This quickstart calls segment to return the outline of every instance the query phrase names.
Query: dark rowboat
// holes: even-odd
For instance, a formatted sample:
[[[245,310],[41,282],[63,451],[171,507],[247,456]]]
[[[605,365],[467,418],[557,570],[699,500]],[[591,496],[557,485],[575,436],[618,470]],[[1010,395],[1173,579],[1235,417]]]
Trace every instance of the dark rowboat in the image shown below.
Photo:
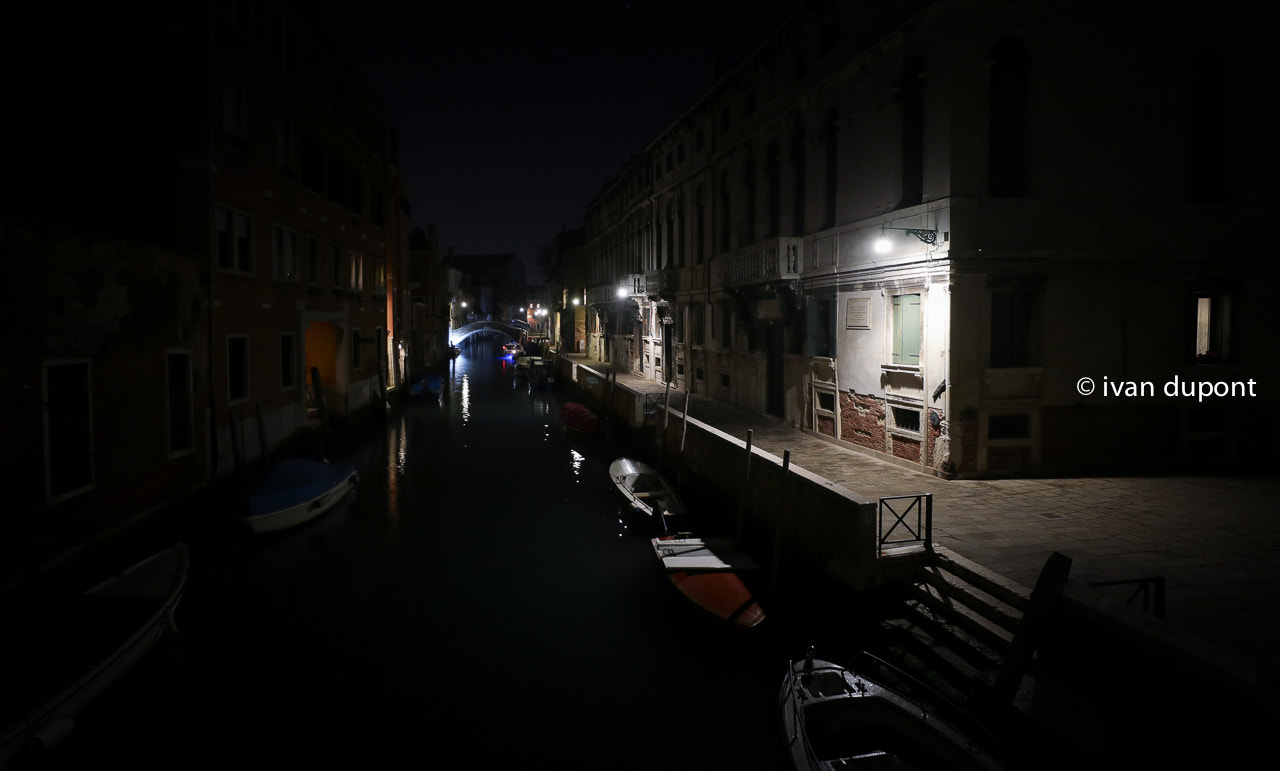
[[[601,425],[600,418],[593,412],[582,404],[568,401],[563,407],[560,414],[562,424],[568,429],[584,434],[589,434],[599,432]]]
[[[783,734],[793,766],[798,771],[859,768],[950,769],[958,771],[999,771],[1025,768],[1009,750],[968,714],[908,674],[869,653],[859,653],[848,668],[814,658],[812,648],[804,659],[791,663],[779,695]]]

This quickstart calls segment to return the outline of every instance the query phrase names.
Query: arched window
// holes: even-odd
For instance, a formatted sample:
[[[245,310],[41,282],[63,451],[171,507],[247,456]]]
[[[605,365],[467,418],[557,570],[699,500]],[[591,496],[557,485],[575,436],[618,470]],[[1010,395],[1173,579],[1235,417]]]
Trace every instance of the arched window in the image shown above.
[[[1021,197],[1029,194],[1029,168],[1030,132],[1029,105],[1030,56],[1026,48],[1017,39],[1005,38],[992,47],[991,55],[989,118],[988,190],[991,197]]]
[[[923,201],[924,155],[924,79],[925,75],[923,61],[918,57],[912,57],[905,62],[897,83],[897,91],[901,108],[901,182],[902,194],[899,207],[915,206]]]

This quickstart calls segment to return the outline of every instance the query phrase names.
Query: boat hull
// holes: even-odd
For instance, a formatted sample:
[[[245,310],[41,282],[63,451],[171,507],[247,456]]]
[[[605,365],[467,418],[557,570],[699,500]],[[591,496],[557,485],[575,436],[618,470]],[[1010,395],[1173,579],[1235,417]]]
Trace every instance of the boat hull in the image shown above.
[[[358,477],[355,467],[349,464],[332,464],[293,458],[280,463],[248,497],[248,514],[238,518],[255,533],[265,533],[294,527],[317,517],[326,512],[355,489]]]
[[[68,667],[77,673],[66,686],[49,696],[39,697],[38,706],[0,732],[0,769],[20,755],[37,753],[55,745],[71,732],[77,714],[117,680],[151,649],[167,630],[176,631],[174,613],[184,591],[189,571],[189,551],[186,543],[177,543],[86,590],[67,610],[79,618],[60,618],[61,623],[68,631],[53,642],[66,643],[71,635],[91,636],[105,629],[123,626],[123,630],[106,642],[105,654],[95,658],[87,668],[74,657],[68,656]],[[112,619],[115,623],[97,623]]]
[[[596,414],[582,404],[568,401],[563,407],[560,414],[562,424],[568,429],[583,434],[592,434],[600,431],[600,419]]]
[[[739,629],[752,629],[765,619],[765,613],[749,588],[741,578],[738,571],[754,569],[756,564],[728,539],[704,539],[688,534],[652,538],[651,543],[671,582],[681,594],[696,606],[720,621]]]
[[[782,730],[793,767],[799,771],[860,767],[946,768],[961,771],[992,771],[1021,768],[985,730],[963,712],[893,666],[868,654],[860,655],[857,667],[847,669],[832,663],[811,658],[793,662],[783,682],[779,696]]]
[[[611,481],[629,507],[638,514],[651,520],[664,535],[675,530],[688,514],[682,499],[656,469],[640,461],[624,457],[613,460],[609,470]]]

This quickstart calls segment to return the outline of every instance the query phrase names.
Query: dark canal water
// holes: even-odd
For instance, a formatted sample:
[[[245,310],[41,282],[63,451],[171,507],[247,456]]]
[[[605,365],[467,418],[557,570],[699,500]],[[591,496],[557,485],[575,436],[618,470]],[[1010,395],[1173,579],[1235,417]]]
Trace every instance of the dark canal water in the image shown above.
[[[839,626],[779,602],[761,627],[746,634],[716,626],[690,606],[659,573],[644,524],[622,515],[606,471],[616,454],[644,455],[636,446],[570,443],[557,418],[568,393],[528,389],[494,344],[480,343],[453,363],[442,403],[409,403],[342,455],[361,470],[359,492],[343,506],[293,532],[252,537],[227,516],[217,495],[172,519],[152,540],[183,537],[192,546],[192,576],[178,613],[179,630],[86,713],[70,740],[39,765],[62,768],[469,768],[772,769],[786,767],[775,699],[788,660],[813,642],[830,655],[861,646]],[[690,493],[693,509],[725,504]],[[859,609],[844,605],[835,613],[856,617]]]

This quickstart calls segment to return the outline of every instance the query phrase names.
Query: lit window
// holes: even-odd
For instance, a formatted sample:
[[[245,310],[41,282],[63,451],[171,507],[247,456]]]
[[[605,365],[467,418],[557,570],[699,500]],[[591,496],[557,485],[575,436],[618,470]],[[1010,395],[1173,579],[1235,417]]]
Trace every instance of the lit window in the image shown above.
[[[1229,295],[1224,292],[1206,292],[1193,295],[1194,328],[1193,347],[1194,360],[1199,363],[1211,363],[1228,359],[1230,342],[1229,335]]]

